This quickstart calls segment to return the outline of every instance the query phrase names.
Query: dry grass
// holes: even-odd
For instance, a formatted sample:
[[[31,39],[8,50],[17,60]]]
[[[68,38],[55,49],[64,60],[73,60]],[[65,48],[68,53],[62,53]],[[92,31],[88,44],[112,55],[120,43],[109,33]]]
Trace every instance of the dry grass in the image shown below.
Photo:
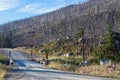
[[[57,62],[50,62],[50,64],[48,66],[49,68],[58,69],[60,70],[64,67],[61,63]]]
[[[6,65],[0,64],[0,80],[3,80],[6,73],[5,66]]]
[[[91,75],[92,76],[96,76],[107,77],[120,79],[120,65],[117,65],[117,69],[115,70],[114,70],[111,68],[107,68],[107,66],[93,65],[89,66],[81,67],[78,68],[73,65],[65,65],[59,62],[49,62],[51,63],[47,65],[49,66],[47,67],[60,70],[65,71],[69,71],[81,74]]]
[[[5,70],[1,69],[0,70],[0,80],[4,80],[3,79],[6,73]]]
[[[75,72],[82,74],[86,74],[94,76],[101,76],[106,77],[119,78],[120,80],[120,66],[118,66],[116,70],[111,69],[113,68],[108,68],[105,66],[95,65],[91,65],[93,66],[89,66],[77,68]]]
[[[59,62],[51,62],[48,66],[49,68],[61,70],[65,71],[69,71],[74,72],[76,67],[72,65],[65,65]]]
[[[1,54],[1,51],[0,53],[0,80],[3,80],[6,73],[6,69],[7,69],[5,64],[4,63],[9,59],[7,57]]]

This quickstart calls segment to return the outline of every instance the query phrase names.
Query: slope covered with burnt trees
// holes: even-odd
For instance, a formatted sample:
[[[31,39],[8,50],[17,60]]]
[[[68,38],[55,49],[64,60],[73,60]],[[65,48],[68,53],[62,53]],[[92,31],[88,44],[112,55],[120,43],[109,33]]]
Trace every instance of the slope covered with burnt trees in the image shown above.
[[[5,24],[1,25],[0,27],[3,27],[1,28],[2,34],[5,34],[7,31],[7,33],[12,32],[12,36],[11,40],[13,44],[14,47],[18,46],[29,45],[33,45],[38,46],[44,43],[52,41],[56,41],[62,38],[69,37],[74,38],[77,33],[82,29],[84,29],[85,34],[84,36],[92,41],[93,41],[96,43],[98,43],[103,40],[103,37],[106,32],[106,27],[107,27],[106,23],[110,22],[115,32],[120,32],[120,10],[120,0],[88,0],[90,1],[80,4],[74,4],[60,9],[52,12],[41,15],[36,16],[29,18],[21,20],[19,20]]]

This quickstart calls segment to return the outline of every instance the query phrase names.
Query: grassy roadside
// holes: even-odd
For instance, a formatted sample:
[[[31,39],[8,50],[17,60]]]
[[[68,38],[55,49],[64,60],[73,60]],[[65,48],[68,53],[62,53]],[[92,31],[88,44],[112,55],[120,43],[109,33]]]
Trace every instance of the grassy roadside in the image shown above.
[[[49,68],[56,69],[64,71],[74,72],[79,74],[83,74],[93,76],[106,77],[111,78],[115,78],[119,80],[120,80],[120,64],[117,64],[117,66],[116,70],[111,69],[113,68],[109,68],[106,66],[102,66],[95,64],[96,65],[92,65],[81,67],[76,66],[78,65],[68,64],[66,65],[58,61],[54,62],[56,61],[53,62],[53,61],[49,63],[48,66]]]
[[[58,57],[58,58],[54,56],[52,57],[51,55],[50,59],[53,61],[49,61],[51,62],[47,65],[49,68],[56,69],[64,71],[74,72],[79,74],[83,74],[93,76],[106,77],[111,78],[115,78],[119,80],[120,80],[120,63],[118,63],[116,68],[114,71],[113,68],[108,68],[108,65],[101,66],[97,64],[93,63],[91,65],[82,67],[78,67],[78,63],[82,61],[82,57],[81,56],[75,57],[76,56],[72,57],[68,57],[70,58],[65,57],[61,56],[63,57]]]
[[[108,68],[107,66],[93,65],[82,67],[76,68],[75,72],[81,74],[85,74],[93,76],[97,76],[104,77],[115,78],[119,80],[120,80],[120,64],[118,64],[116,70],[111,69],[113,68]]]
[[[7,57],[2,55],[0,51],[0,80],[3,80],[6,73],[6,67],[5,63],[7,62],[8,58]]]

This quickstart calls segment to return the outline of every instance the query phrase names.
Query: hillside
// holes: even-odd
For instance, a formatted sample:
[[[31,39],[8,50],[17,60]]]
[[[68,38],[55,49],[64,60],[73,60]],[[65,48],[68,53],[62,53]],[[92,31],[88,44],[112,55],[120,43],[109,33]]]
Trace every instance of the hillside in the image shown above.
[[[2,27],[1,31],[5,34],[11,32],[12,32],[12,42],[14,47],[18,46],[29,45],[33,45],[38,46],[42,44],[47,42],[54,41],[58,40],[64,37],[68,37],[69,36],[73,38],[79,31],[80,29],[84,29],[86,38],[94,39],[96,42],[96,43],[101,40],[106,31],[106,23],[108,22],[112,22],[113,27],[114,31],[119,32],[120,32],[119,24],[120,24],[119,20],[120,18],[120,10],[119,12],[120,6],[120,0],[91,0],[87,2],[82,4],[74,4],[60,9],[52,12],[41,15],[36,16],[29,18],[21,20],[19,20],[5,24],[1,25],[0,27]]]

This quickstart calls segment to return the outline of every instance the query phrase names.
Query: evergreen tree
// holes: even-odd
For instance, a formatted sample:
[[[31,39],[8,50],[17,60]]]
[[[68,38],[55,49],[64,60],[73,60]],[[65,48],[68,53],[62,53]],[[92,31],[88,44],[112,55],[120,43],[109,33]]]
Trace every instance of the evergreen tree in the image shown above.
[[[107,32],[105,38],[105,53],[104,58],[114,60],[112,61],[116,61],[117,57],[116,59],[118,52],[118,51],[115,44],[115,39],[116,41],[114,34],[113,30],[112,32],[112,27],[109,25],[107,29]]]

